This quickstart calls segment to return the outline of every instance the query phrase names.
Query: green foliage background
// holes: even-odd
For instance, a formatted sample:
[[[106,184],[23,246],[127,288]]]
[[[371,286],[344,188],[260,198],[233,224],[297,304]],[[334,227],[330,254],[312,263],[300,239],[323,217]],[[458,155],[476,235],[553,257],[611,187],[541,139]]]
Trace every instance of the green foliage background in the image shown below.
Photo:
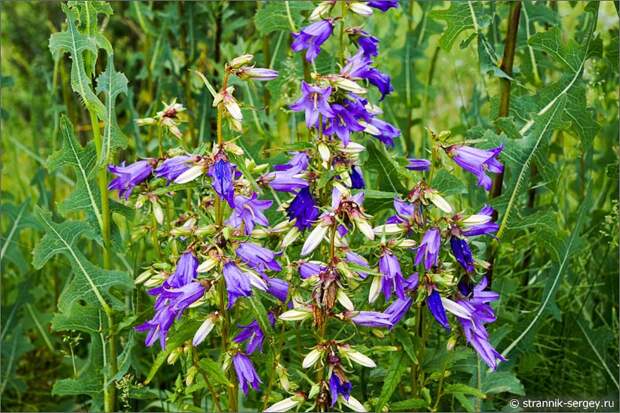
[[[248,122],[240,143],[252,158],[276,164],[305,131],[301,116],[293,116],[286,108],[297,94],[297,82],[310,69],[289,48],[291,25],[300,28],[312,6],[310,2],[290,2],[291,20],[281,2],[112,2],[110,6],[90,4],[93,21],[79,16],[80,28],[67,25],[60,3],[1,3],[1,63],[2,189],[1,198],[2,340],[0,385],[3,411],[101,410],[101,377],[117,382],[120,408],[130,410],[198,410],[205,382],[184,386],[189,366],[182,362],[149,374],[152,365],[163,366],[168,354],[145,348],[132,329],[151,309],[143,288],[133,288],[133,280],[154,257],[148,243],[132,237],[137,213],[112,200],[112,270],[101,270],[100,196],[95,181],[97,158],[87,106],[104,120],[102,132],[104,159],[115,163],[154,153],[158,138],[134,122],[161,109],[160,102],[176,98],[189,109],[183,144],[188,148],[214,141],[215,115],[208,92],[192,71],[197,70],[218,82],[222,63],[242,53],[254,53],[259,66],[277,68],[281,77],[265,86],[236,85]],[[618,6],[612,2],[523,2],[517,39],[509,117],[498,117],[500,79],[508,77],[499,69],[511,2],[420,2],[408,0],[396,11],[370,18],[365,27],[382,40],[378,66],[393,77],[395,93],[382,104],[387,119],[404,132],[395,149],[400,155],[425,156],[429,146],[429,131],[451,130],[452,134],[487,146],[504,142],[506,171],[503,195],[490,201],[499,211],[502,225],[494,263],[493,289],[502,294],[491,336],[500,353],[508,350],[509,361],[496,373],[487,373],[471,350],[449,352],[437,330],[427,344],[432,351],[421,365],[429,381],[423,398],[409,397],[408,374],[414,363],[410,349],[420,343],[407,338],[383,344],[406,350],[380,349],[381,366],[372,371],[362,392],[373,408],[394,410],[501,410],[511,397],[618,399]],[[366,165],[372,184],[368,196],[368,211],[379,217],[388,212],[394,192],[404,191],[395,163],[381,148],[370,145]],[[101,299],[89,292],[89,281],[102,286],[103,301],[113,307],[120,345],[116,376],[109,378],[108,365],[98,356],[107,345],[105,308],[86,305]],[[465,186],[453,177],[462,174],[456,170],[437,175],[433,185],[447,194],[460,196],[462,207],[488,201],[471,178]],[[218,386],[227,384],[216,363],[206,357],[200,365]],[[78,36],[77,47],[85,62],[67,59],[72,31]],[[335,65],[328,48],[315,62],[322,72]],[[179,346],[197,327],[188,324],[174,334]],[[292,359],[299,358],[300,338],[292,338],[286,351]],[[262,408],[261,396],[251,396],[244,409]],[[302,372],[290,370],[290,381],[303,381]]]

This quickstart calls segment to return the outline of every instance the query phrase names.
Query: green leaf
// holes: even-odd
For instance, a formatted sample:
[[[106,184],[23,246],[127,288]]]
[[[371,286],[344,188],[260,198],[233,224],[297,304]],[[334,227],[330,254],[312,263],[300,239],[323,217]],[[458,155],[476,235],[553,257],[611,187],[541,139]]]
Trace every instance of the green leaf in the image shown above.
[[[66,15],[67,27],[66,31],[54,33],[50,36],[49,43],[50,50],[55,59],[61,58],[59,57],[68,52],[71,56],[71,84],[73,91],[79,94],[87,108],[94,111],[99,118],[103,119],[105,115],[105,110],[104,106],[93,91],[91,81],[86,72],[84,60],[84,53],[87,52],[97,55],[97,46],[95,42],[92,38],[85,36],[78,31],[76,24],[76,11],[63,4],[63,10]]]
[[[126,147],[127,141],[126,137],[118,126],[115,112],[116,98],[121,94],[127,94],[127,89],[128,81],[124,74],[116,71],[114,67],[114,57],[112,53],[107,56],[107,66],[105,71],[98,76],[96,81],[97,85],[96,89],[97,93],[103,93],[105,98],[105,117],[102,119],[104,123],[104,129],[102,139],[101,159],[99,161],[99,165],[106,165],[110,160],[111,152],[117,149]]]
[[[128,291],[134,287],[131,279],[126,273],[115,271],[104,270],[96,266],[86,259],[77,245],[77,239],[82,236],[90,238],[96,238],[90,226],[84,222],[66,221],[60,224],[53,222],[50,213],[36,207],[35,214],[39,220],[46,234],[33,251],[33,266],[39,270],[52,257],[59,254],[63,255],[69,260],[74,276],[65,288],[60,296],[58,305],[60,312],[69,314],[76,302],[83,302],[87,305],[99,306],[108,313],[112,308],[123,308],[124,304],[109,291],[113,287]]]
[[[441,168],[433,178],[431,185],[433,189],[438,190],[441,194],[446,196],[463,194],[467,192],[466,188],[462,181],[451,174],[447,171]]]
[[[254,22],[257,30],[260,34],[266,34],[280,30],[287,31],[299,30],[299,27],[303,20],[302,12],[313,9],[313,5],[311,2],[295,1],[270,1],[263,5],[257,12],[254,18]]]
[[[379,190],[384,191],[391,191],[399,193],[404,193],[407,191],[402,182],[401,175],[399,171],[401,167],[392,160],[392,155],[387,155],[385,148],[376,142],[372,141],[367,144],[368,160],[365,162],[364,167],[371,171],[374,171],[377,175],[377,185]]]
[[[512,394],[521,395],[525,395],[524,387],[514,373],[507,371],[500,372],[493,372],[486,374],[481,383],[481,391],[487,394],[494,394],[507,392]]]
[[[447,24],[439,41],[440,47],[446,51],[450,51],[455,41],[462,32],[469,30],[476,29],[477,23],[476,16],[480,11],[481,6],[478,2],[474,3],[470,2],[451,2],[448,9],[430,11],[430,17],[436,20],[442,20]]]
[[[388,406],[390,407],[389,411],[394,412],[406,412],[422,410],[427,408],[428,404],[425,400],[421,399],[417,399],[408,399],[392,403]]]
[[[81,147],[75,137],[72,126],[69,120],[66,116],[62,115],[60,122],[61,140],[62,138],[61,148],[50,156],[46,165],[51,173],[63,167],[69,166],[73,169],[76,177],[76,185],[74,190],[68,198],[63,201],[58,210],[63,214],[74,212],[86,211],[88,215],[92,215],[102,229],[103,223],[100,208],[100,193],[94,181],[95,177],[96,161],[96,151],[93,142],[89,143],[85,148]]]
[[[404,353],[392,355],[392,360],[383,384],[382,390],[375,406],[375,411],[380,412],[391,397],[400,382],[401,377],[405,370],[408,363],[403,363]]]
[[[460,393],[462,394],[474,396],[480,399],[486,398],[486,394],[480,390],[470,386],[460,383],[455,383],[453,384],[449,384],[445,386],[444,392],[450,394],[455,394]]]
[[[207,375],[212,383],[217,384],[228,386],[232,385],[222,370],[222,366],[213,360],[209,358],[203,357],[199,362],[199,366]]]
[[[415,351],[414,345],[412,340],[407,330],[398,328],[395,332],[394,336],[397,341],[402,345],[405,352],[410,359],[413,364],[418,364],[418,360]]]
[[[267,312],[260,299],[257,295],[253,295],[248,299],[251,305],[254,313],[262,331],[267,334],[272,331],[272,327],[270,322],[268,316]]]

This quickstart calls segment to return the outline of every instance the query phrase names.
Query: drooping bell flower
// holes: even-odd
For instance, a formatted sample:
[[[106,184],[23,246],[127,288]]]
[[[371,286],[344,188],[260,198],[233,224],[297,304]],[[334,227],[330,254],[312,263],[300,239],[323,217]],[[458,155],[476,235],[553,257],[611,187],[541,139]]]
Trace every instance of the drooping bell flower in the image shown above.
[[[486,173],[487,171],[493,173],[503,173],[503,165],[499,162],[498,157],[503,149],[503,144],[497,147],[489,150],[484,150],[463,145],[452,145],[444,149],[448,155],[462,168],[466,171],[471,173],[478,178],[478,186],[482,187],[487,191],[491,189],[492,185],[492,179]]]
[[[265,277],[267,285],[267,292],[283,303],[287,301],[289,285],[287,281],[277,278],[273,278]]]
[[[198,261],[192,252],[189,251],[182,254],[180,258],[178,259],[175,271],[164,283],[165,287],[179,288],[185,286],[195,279],[197,275]]]
[[[400,130],[391,124],[380,119],[375,117],[371,120],[370,125],[374,127],[372,130],[366,130],[368,132],[387,146],[392,148],[394,145],[394,140],[400,136]]]
[[[160,296],[163,298],[169,299],[171,305],[177,314],[177,318],[191,305],[203,297],[206,288],[199,282],[194,281],[178,288],[172,288],[164,289]]]
[[[393,90],[390,77],[377,69],[371,66],[371,61],[369,56],[365,54],[363,50],[359,50],[354,56],[347,60],[347,64],[341,69],[340,76],[345,78],[354,80],[361,79],[366,79],[378,89],[381,93],[381,101],[388,94],[392,92]]]
[[[353,28],[347,29],[348,33],[356,38],[357,43],[363,52],[365,56],[370,57],[374,57],[378,55],[378,50],[379,40],[375,37],[371,35],[367,32],[358,27],[359,28]]]
[[[291,157],[288,162],[284,164],[274,165],[273,169],[277,171],[292,171],[290,170],[299,171],[306,171],[310,163],[310,159],[307,153],[302,151],[290,153]]]
[[[324,131],[324,135],[331,135],[336,134],[345,147],[349,144],[351,132],[362,132],[365,128],[358,121],[349,110],[340,104],[334,103],[331,107],[335,116],[330,119],[329,126]]]
[[[333,118],[335,114],[328,102],[332,89],[330,86],[323,88],[309,84],[302,80],[301,85],[302,96],[296,101],[290,105],[290,109],[296,112],[303,111],[305,112],[305,118],[307,127],[310,128],[314,127],[318,124],[319,114],[321,114],[324,118],[329,119]]]
[[[319,264],[315,262],[302,262],[299,266],[299,273],[301,278],[306,279],[313,276],[318,276],[321,272],[325,271],[326,267]]]
[[[145,340],[145,346],[150,347],[159,339],[162,350],[165,349],[165,345],[167,334],[175,319],[177,314],[171,306],[167,304],[163,305],[156,309],[154,316],[152,319],[142,324],[135,327],[136,332],[148,332],[147,336]]]
[[[157,177],[165,178],[169,183],[173,181],[188,170],[193,166],[193,156],[181,155],[165,160],[154,172]]]
[[[119,166],[111,165],[108,166],[108,170],[116,176],[108,185],[108,190],[118,190],[119,197],[123,197],[127,200],[131,194],[135,186],[143,182],[151,175],[152,171],[151,161],[147,160],[141,160],[126,166],[124,161]]]
[[[301,231],[302,231],[310,227],[314,221],[319,217],[319,210],[314,199],[311,194],[309,188],[306,187],[301,189],[287,208],[287,215],[290,220],[295,220],[295,226]]]
[[[250,235],[252,232],[256,224],[266,226],[270,225],[263,212],[263,211],[271,206],[272,201],[268,200],[258,200],[255,192],[250,198],[240,195],[235,197],[234,206],[232,213],[226,223],[234,228],[239,228],[243,223],[245,235]]]
[[[261,383],[262,383],[250,359],[243,353],[239,352],[232,357],[233,364],[239,384],[239,386],[247,397],[248,391],[250,386],[256,391],[258,391]]]
[[[267,81],[275,79],[278,77],[278,71],[270,69],[264,68],[258,68],[251,66],[245,66],[240,68],[235,71],[235,75],[241,79],[245,80],[249,79],[259,81]]]
[[[453,254],[459,264],[468,272],[474,271],[474,261],[471,250],[467,241],[464,239],[454,236],[450,237],[450,243]]]
[[[456,302],[470,311],[470,319],[456,316],[463,329],[466,339],[490,368],[494,370],[496,369],[498,361],[507,361],[490,343],[489,336],[484,324],[495,322],[496,318],[493,310],[489,303],[495,301],[499,298],[499,294],[492,291],[485,291],[489,281],[484,277],[479,284],[475,286],[471,292],[468,292],[469,288],[460,283],[459,287],[462,293],[465,293],[466,297]]]
[[[415,210],[415,206],[399,198],[395,197],[393,203],[396,214],[388,218],[386,221],[387,224],[404,224],[409,222],[412,220]]]
[[[488,205],[484,205],[481,209],[476,215],[485,215],[490,217],[489,221],[482,223],[475,223],[471,225],[466,225],[462,232],[462,234],[469,237],[474,236],[483,235],[493,233],[498,231],[499,225],[491,220],[494,215],[494,209]]]
[[[404,299],[398,298],[383,312],[390,316],[390,322],[395,326],[404,316],[408,311],[413,303],[413,298],[410,296],[406,296]],[[408,293],[417,289],[419,281],[418,273],[415,273],[408,277],[404,283],[404,289],[406,293]]]
[[[400,263],[395,255],[388,249],[384,247],[379,262],[379,271],[381,272],[382,276],[381,284],[383,293],[386,301],[390,299],[394,292],[401,299],[405,299],[404,286],[403,287],[404,279],[401,272]]]
[[[235,208],[234,179],[234,174],[235,168],[231,163],[223,159],[218,159],[209,169],[208,175],[210,176],[212,185],[214,190],[221,199],[226,200],[231,208]]]
[[[394,90],[392,85],[390,76],[384,73],[373,67],[369,67],[366,73],[365,78],[379,90],[381,94],[380,100],[384,100],[385,96],[389,94]]]
[[[298,171],[291,169],[287,170],[270,172],[262,176],[260,182],[263,184],[269,185],[273,190],[280,192],[294,192],[302,188],[306,188],[310,185],[303,176],[303,171]]]
[[[246,350],[246,354],[251,354],[258,350],[258,352],[262,352],[264,338],[264,334],[257,320],[255,320],[246,325],[237,325],[242,331],[234,337],[233,342],[240,343],[247,341]],[[275,324],[275,319],[272,313],[268,313],[270,324]]]
[[[372,1],[368,1],[367,5],[374,8],[381,10],[383,13],[391,8],[397,8],[399,4],[399,0],[370,0]]]
[[[408,160],[408,164],[406,167],[407,169],[415,171],[427,171],[430,169],[431,163],[429,160],[423,159],[417,159],[409,158]]]
[[[268,249],[250,242],[242,242],[236,250],[236,255],[245,263],[250,267],[262,273],[263,272],[268,269],[275,271],[281,271],[282,269],[281,265],[275,260],[276,254]]]
[[[415,261],[415,265],[419,265],[423,261],[425,269],[430,270],[433,266],[437,265],[439,252],[441,241],[440,232],[438,228],[430,228],[425,234],[417,251]]]
[[[442,302],[441,297],[438,291],[433,288],[431,293],[426,299],[426,304],[429,310],[438,323],[447,330],[450,331],[450,326],[448,321],[446,312]]]
[[[243,297],[249,297],[252,293],[251,285],[249,276],[238,268],[236,264],[232,262],[224,263],[223,274],[225,281],[228,294],[228,310],[232,307],[238,298]]]
[[[349,317],[353,323],[362,326],[374,328],[389,328],[392,326],[392,322],[390,321],[391,315],[373,311],[360,311],[355,313],[349,314]]]
[[[368,262],[365,258],[358,254],[350,250],[345,252],[345,260],[350,263],[356,264],[358,266],[367,268],[370,270]],[[368,277],[368,273],[353,269],[359,275],[362,280]]]
[[[299,52],[306,49],[306,60],[310,62],[314,61],[320,52],[320,47],[331,35],[333,31],[333,21],[330,19],[322,19],[305,27],[298,33],[292,33],[293,41],[291,44],[291,49],[296,52]]]
[[[331,408],[335,405],[339,395],[343,397],[346,401],[349,399],[352,387],[351,383],[347,380],[340,377],[337,373],[332,373],[330,377],[329,384],[331,400]]]
[[[365,183],[364,179],[363,174],[360,167],[356,165],[355,165],[351,167],[350,175],[351,183],[351,188],[354,189],[364,189],[365,187]]]

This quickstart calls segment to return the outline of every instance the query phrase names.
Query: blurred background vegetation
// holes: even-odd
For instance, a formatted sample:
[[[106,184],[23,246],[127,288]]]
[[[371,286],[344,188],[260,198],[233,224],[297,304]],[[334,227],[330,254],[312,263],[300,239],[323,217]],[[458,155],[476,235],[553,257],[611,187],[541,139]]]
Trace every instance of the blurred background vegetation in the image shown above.
[[[564,118],[528,171],[527,194],[520,198],[519,210],[498,246],[493,275],[493,289],[502,294],[497,309],[499,318],[491,334],[499,351],[511,348],[508,363],[483,390],[488,395],[481,408],[453,398],[440,406],[444,409],[503,409],[511,394],[531,397],[618,398],[618,6],[609,0],[600,4],[592,46],[583,71],[584,104],[572,114],[588,118],[583,123]],[[2,205],[0,264],[2,271],[2,370],[0,380],[3,411],[51,411],[86,409],[89,398],[83,395],[51,393],[55,380],[76,375],[88,358],[87,337],[78,333],[52,331],[50,325],[59,296],[69,277],[65,262],[56,258],[39,271],[31,265],[31,252],[43,233],[32,215],[34,204],[57,213],[57,204],[71,192],[75,179],[68,170],[48,174],[46,159],[59,145],[59,115],[65,113],[76,127],[83,144],[90,135],[90,120],[69,82],[71,62],[66,58],[54,60],[47,47],[50,34],[61,30],[65,20],[59,2],[8,2],[0,4],[1,47]],[[290,24],[277,2],[111,2],[114,13],[101,19],[99,26],[114,47],[116,68],[129,78],[129,92],[117,105],[118,124],[129,138],[129,147],[117,155],[116,162],[156,152],[157,138],[134,124],[137,118],[151,116],[173,98],[188,107],[189,122],[183,126],[185,147],[213,142],[215,114],[207,90],[191,71],[198,70],[217,82],[223,62],[242,53],[254,53],[259,66],[280,70],[281,78],[266,85],[238,86],[248,128],[239,142],[257,159],[279,162],[288,146],[305,133],[300,116],[294,117],[285,106],[298,94],[295,81],[310,71],[299,55],[290,54]],[[515,141],[527,114],[541,108],[542,88],[560,80],[567,70],[552,54],[531,47],[527,41],[535,33],[558,29],[567,49],[583,47],[587,22],[586,2],[552,1],[523,2],[517,39],[510,115],[498,119],[501,74],[497,71],[505,41],[511,2],[478,3],[482,37],[475,39],[469,27],[456,31],[455,44],[446,44],[446,33],[456,25],[437,12],[454,6],[447,2],[404,1],[398,10],[369,19],[365,28],[382,40],[377,66],[393,77],[395,93],[382,104],[387,120],[398,125],[403,133],[394,150],[401,155],[425,156],[430,131],[448,130],[464,139],[499,139],[496,131]],[[177,365],[159,373],[153,388],[119,382],[123,409],[133,410],[161,410],[191,395],[179,390],[178,378],[183,369]],[[143,289],[133,291],[121,342],[131,355],[127,381],[142,382],[158,351],[143,348],[140,338],[129,333],[137,318],[150,309]],[[136,275],[153,255],[147,244],[137,242],[115,260],[117,267]],[[471,359],[456,355],[440,362],[452,372],[454,382],[469,381]],[[484,203],[486,194],[471,190],[474,183],[452,189],[473,205]],[[313,6],[308,2],[291,2],[297,29]],[[316,63],[321,72],[334,64],[327,50]],[[435,337],[428,345],[444,357],[444,338]],[[380,387],[387,370],[379,367],[370,381]],[[388,201],[377,199],[374,213],[379,214]],[[511,175],[510,155],[516,153],[507,146],[507,176]],[[375,175],[376,189],[382,187],[381,176]],[[429,373],[439,361],[431,359]],[[501,211],[502,197],[494,201]],[[480,52],[488,44],[492,53]],[[405,378],[398,390],[404,394]]]

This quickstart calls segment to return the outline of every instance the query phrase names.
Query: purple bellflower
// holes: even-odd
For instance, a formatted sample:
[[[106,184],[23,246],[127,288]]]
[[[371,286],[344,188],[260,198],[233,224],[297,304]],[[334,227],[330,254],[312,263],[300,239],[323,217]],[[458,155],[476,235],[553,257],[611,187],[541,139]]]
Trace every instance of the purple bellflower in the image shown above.
[[[397,298],[383,313],[390,315],[390,322],[395,326],[404,316],[408,311],[413,303],[413,298],[409,296],[403,299]],[[418,287],[419,279],[418,273],[414,273],[405,281],[404,286],[405,292],[415,291]]]
[[[177,314],[167,302],[157,308],[152,319],[142,324],[135,327],[135,330],[139,332],[148,332],[145,341],[145,345],[148,347],[152,346],[159,338],[161,348],[164,349],[168,331],[172,325]]]
[[[429,310],[439,324],[447,330],[450,331],[450,326],[447,318],[447,314],[441,299],[439,292],[434,288],[430,294],[426,299],[426,303]]]
[[[239,386],[247,397],[248,391],[250,385],[255,391],[259,391],[259,387],[262,382],[259,377],[250,359],[243,353],[239,352],[232,357],[233,364],[239,384]]]
[[[351,188],[354,189],[364,189],[365,187],[365,183],[362,171],[360,167],[356,165],[355,165],[351,167],[350,177],[351,179]]]
[[[173,181],[189,169],[192,165],[194,157],[192,156],[181,155],[166,160],[154,171],[156,176],[159,177],[165,178],[169,183]]]
[[[415,265],[419,265],[423,261],[425,269],[430,270],[433,266],[437,265],[438,258],[441,242],[440,231],[436,228],[430,228],[425,234],[417,251],[415,261]]]
[[[398,7],[400,1],[396,0],[370,0],[372,1],[368,1],[367,5],[374,8],[378,9],[384,12],[390,9],[390,8],[394,8]]]
[[[472,147],[461,145],[453,145],[445,149],[449,156],[462,168],[466,171],[471,173],[478,178],[478,186],[482,187],[487,191],[491,189],[492,185],[492,180],[486,173],[487,171],[493,173],[503,173],[503,166],[497,158],[503,149],[503,144],[497,147],[489,150],[484,150]]]
[[[483,235],[493,233],[498,231],[499,225],[494,222],[490,221],[483,224],[472,225],[463,230],[462,234],[469,237],[472,236]],[[495,212],[493,208],[488,205],[484,205],[481,209],[476,215],[486,215],[492,218]]]
[[[293,41],[291,45],[291,49],[296,52],[299,52],[306,49],[306,60],[310,62],[314,61],[320,52],[320,47],[332,34],[334,25],[332,20],[328,19],[324,19],[311,24],[304,28],[298,33],[292,33]]]
[[[332,89],[330,86],[323,88],[317,86],[313,86],[302,80],[301,86],[302,96],[296,101],[290,105],[290,109],[296,112],[303,111],[305,112],[305,118],[307,127],[310,128],[314,127],[318,124],[319,114],[323,115],[323,117],[329,119],[333,118],[335,114],[328,102]]]
[[[275,165],[273,170],[280,171],[288,171],[292,170],[299,171],[304,171],[308,168],[310,160],[309,155],[305,152],[302,151],[298,152],[292,152],[291,154],[292,156],[286,164]]]
[[[301,231],[302,231],[310,227],[314,221],[319,217],[319,210],[314,199],[311,194],[309,188],[306,187],[301,189],[293,200],[289,205],[287,209],[287,215],[291,221],[295,218],[295,226]]]
[[[208,175],[210,176],[213,188],[220,198],[227,201],[231,208],[235,208],[234,182],[235,168],[231,163],[223,159],[218,159],[209,169]]]
[[[385,145],[389,147],[394,147],[394,140],[400,136],[400,130],[394,126],[389,123],[382,120],[378,118],[373,118],[369,123],[376,128],[377,132],[374,133],[370,132],[373,136],[379,140]]]
[[[230,225],[235,228],[239,228],[243,223],[246,236],[251,234],[256,224],[267,226],[270,224],[262,211],[271,206],[272,201],[268,200],[258,200],[255,192],[250,198],[240,195],[235,197],[235,206],[226,224]]]
[[[236,250],[236,255],[245,263],[250,267],[262,273],[266,270],[281,271],[282,269],[281,265],[275,260],[276,254],[268,249],[250,242],[241,242]]]
[[[370,57],[374,57],[378,55],[378,48],[379,40],[375,37],[371,35],[364,31],[360,31],[360,35],[357,42],[359,46],[362,50],[365,55]]]
[[[412,158],[408,159],[408,164],[406,167],[407,169],[415,171],[427,171],[430,169],[431,163],[430,161],[423,159],[415,159]]]
[[[379,261],[379,270],[382,274],[382,278],[381,282],[382,286],[382,290],[386,301],[389,300],[394,291],[399,299],[405,299],[404,286],[404,279],[401,272],[400,264],[397,258],[390,250],[386,248],[383,251]]]
[[[251,354],[257,351],[262,352],[264,337],[264,333],[260,327],[259,322],[255,320],[246,325],[237,325],[242,331],[233,338],[233,342],[240,343],[247,341],[246,348],[246,353]],[[275,318],[271,312],[268,315],[271,325],[275,325]]]
[[[339,377],[336,373],[332,373],[329,382],[330,393],[331,399],[331,406],[332,408],[335,404],[340,394],[345,400],[349,400],[350,394],[352,387],[351,383],[348,381]]]
[[[252,293],[251,285],[249,276],[239,269],[239,267],[233,262],[224,263],[223,274],[225,281],[228,294],[228,310],[232,307],[238,298],[243,297],[249,297]]]
[[[474,261],[471,250],[467,241],[464,239],[454,236],[450,237],[450,243],[452,251],[458,263],[468,272],[474,271]]]
[[[360,255],[350,250],[345,253],[345,259],[347,262],[355,264],[360,267],[364,267],[369,269],[369,265],[366,259]],[[366,279],[368,275],[366,272],[361,271],[353,269],[359,275],[361,279]]]
[[[322,272],[326,270],[326,267],[321,265],[317,263],[309,262],[302,262],[299,266],[299,271],[301,279],[306,279],[313,276],[318,276]]]
[[[273,278],[265,277],[267,284],[267,289],[266,291],[277,299],[284,303],[287,299],[288,295],[288,291],[289,285],[287,281],[277,278]]]
[[[127,166],[126,167],[124,162],[117,166],[111,165],[108,166],[108,170],[117,176],[108,184],[108,190],[118,190],[119,197],[123,197],[127,200],[131,194],[135,186],[141,183],[151,175],[152,171],[152,167],[149,160],[141,160]]]
[[[392,322],[390,321],[391,315],[373,311],[360,311],[358,312],[350,318],[352,322],[358,325],[367,327],[376,328],[388,328],[392,327]]]
[[[408,223],[412,218],[414,214],[415,210],[414,205],[395,197],[393,203],[396,214],[388,218],[386,221],[387,224],[401,224]]]
[[[327,135],[331,135],[336,134],[345,147],[350,143],[350,132],[362,132],[365,128],[358,121],[348,109],[341,105],[334,103],[331,107],[335,115],[331,120],[330,118],[329,126],[323,131]]]
[[[497,361],[507,361],[502,355],[493,348],[489,341],[489,335],[483,324],[495,322],[496,318],[494,313],[489,303],[495,301],[499,298],[499,294],[492,291],[485,291],[488,284],[486,276],[473,289],[470,293],[469,288],[462,284],[459,285],[459,289],[467,296],[461,300],[456,302],[471,312],[471,319],[456,316],[463,329],[466,339],[490,368],[495,370],[497,366]]]

